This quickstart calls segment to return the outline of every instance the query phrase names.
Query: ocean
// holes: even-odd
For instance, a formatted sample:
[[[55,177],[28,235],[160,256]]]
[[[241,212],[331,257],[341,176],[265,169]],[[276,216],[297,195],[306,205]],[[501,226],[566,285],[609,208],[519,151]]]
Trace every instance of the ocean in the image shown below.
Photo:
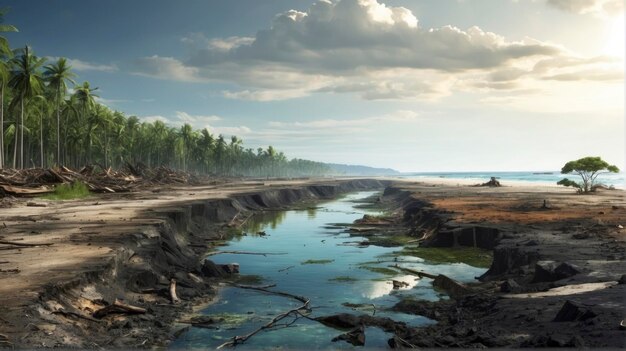
[[[432,178],[460,179],[476,181],[476,183],[483,183],[488,181],[492,177],[496,177],[505,186],[507,181],[519,181],[531,183],[556,185],[556,182],[566,177],[572,180],[579,181],[580,177],[576,175],[564,175],[557,171],[534,172],[522,171],[516,172],[432,172],[404,173],[401,177],[409,179]],[[626,172],[614,173],[602,174],[597,178],[597,182],[609,186],[613,186],[620,189],[626,189]]]

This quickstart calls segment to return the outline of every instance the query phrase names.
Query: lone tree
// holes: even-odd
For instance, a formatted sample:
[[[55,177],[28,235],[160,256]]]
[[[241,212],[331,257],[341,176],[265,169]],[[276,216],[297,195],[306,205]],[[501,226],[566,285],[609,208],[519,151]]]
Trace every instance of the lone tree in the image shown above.
[[[586,157],[566,163],[561,170],[561,174],[578,174],[582,179],[582,184],[565,178],[556,183],[560,185],[577,188],[579,193],[588,193],[595,190],[594,187],[598,175],[608,173],[618,173],[619,169],[614,165],[610,165],[599,157]]]

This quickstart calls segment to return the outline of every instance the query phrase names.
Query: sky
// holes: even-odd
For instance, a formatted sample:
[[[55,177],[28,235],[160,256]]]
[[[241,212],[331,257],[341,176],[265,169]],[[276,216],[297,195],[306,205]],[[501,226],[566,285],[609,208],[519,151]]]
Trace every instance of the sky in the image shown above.
[[[188,122],[198,129],[207,128],[214,134],[238,135],[249,148],[272,145],[292,158],[393,168],[402,171],[475,171],[558,170],[568,160],[597,155],[623,169],[625,165],[624,80],[624,1],[618,0],[172,0],[97,1],[93,0],[0,0],[0,8],[10,8],[4,19],[21,31],[5,34],[13,47],[28,45],[40,56],[68,58],[80,82],[87,81],[99,88],[100,103],[147,121],[162,120],[175,127]]]

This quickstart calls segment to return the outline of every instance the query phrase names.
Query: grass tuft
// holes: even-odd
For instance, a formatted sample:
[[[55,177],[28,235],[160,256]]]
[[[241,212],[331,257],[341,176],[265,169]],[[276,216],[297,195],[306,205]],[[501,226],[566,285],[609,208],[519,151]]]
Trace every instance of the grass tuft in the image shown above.
[[[88,187],[84,183],[80,182],[74,182],[70,184],[63,184],[56,186],[54,192],[50,194],[43,196],[43,198],[51,200],[61,200],[78,199],[88,197],[90,194]]]

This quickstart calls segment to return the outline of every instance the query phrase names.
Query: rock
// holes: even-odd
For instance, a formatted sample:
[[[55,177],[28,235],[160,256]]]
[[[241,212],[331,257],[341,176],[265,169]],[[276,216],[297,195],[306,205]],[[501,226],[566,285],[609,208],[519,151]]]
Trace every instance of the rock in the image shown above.
[[[512,293],[516,292],[520,290],[520,286],[516,281],[512,279],[508,279],[500,285],[500,291],[503,292],[508,293]]]
[[[500,187],[501,185],[499,181],[498,181],[496,177],[491,177],[489,181],[480,185],[480,186],[495,187]]]
[[[442,342],[447,345],[452,345],[456,343],[456,339],[452,336],[451,335],[447,335],[442,338],[441,337],[441,342]]]
[[[550,335],[547,340],[547,342],[545,346],[550,347],[561,347],[566,346],[567,342],[565,341],[565,337],[564,337],[560,335]]]
[[[551,282],[559,280],[573,276],[582,272],[575,266],[566,262],[561,263],[557,265],[554,261],[538,261],[535,266],[535,272],[532,283],[543,282]]]
[[[141,270],[130,275],[127,281],[126,286],[128,290],[135,292],[141,292],[143,290],[155,287],[159,281],[159,277],[154,271],[150,270]]]
[[[363,325],[362,325],[346,333],[340,335],[332,339],[332,342],[336,342],[342,340],[347,342],[355,346],[365,346],[365,329]]]
[[[414,348],[409,344],[403,340],[398,337],[394,335],[394,337],[388,340],[388,344],[391,349],[397,349]]]
[[[345,313],[335,314],[337,315],[326,316],[314,318],[319,322],[327,326],[338,329],[351,329],[355,328],[360,325],[360,320],[357,316],[350,314]]]
[[[583,338],[581,336],[577,335],[575,335],[569,340],[565,346],[570,347],[581,348],[585,347],[585,343]]]
[[[240,267],[238,263],[230,263],[232,264],[228,264],[218,265],[222,270],[228,274],[237,274],[239,273],[239,269]]]
[[[559,264],[554,271],[554,272],[558,278],[559,279],[561,279],[573,276],[581,273],[580,269],[576,266],[568,263],[566,262],[562,262],[564,263]]]
[[[572,238],[579,240],[588,239],[591,235],[588,233],[577,233],[571,236],[574,237]]]
[[[473,292],[472,289],[463,284],[444,275],[440,273],[433,281],[433,287],[439,288],[443,290],[449,294],[453,298],[458,298],[464,295],[470,294]]]
[[[595,312],[588,308],[581,305],[570,300],[567,300],[562,307],[553,320],[555,322],[581,321],[583,321],[598,316]]]
[[[208,277],[222,277],[226,275],[226,272],[219,266],[210,260],[205,260],[202,265],[202,266],[200,270],[203,276]]]
[[[621,274],[623,275],[619,278],[618,283],[619,284],[626,284],[626,274]]]
[[[407,283],[402,281],[392,280],[393,288],[394,289],[399,289],[404,287],[408,287],[410,285]]]
[[[530,240],[524,245],[527,246],[538,246],[539,244],[540,243],[536,240]]]

